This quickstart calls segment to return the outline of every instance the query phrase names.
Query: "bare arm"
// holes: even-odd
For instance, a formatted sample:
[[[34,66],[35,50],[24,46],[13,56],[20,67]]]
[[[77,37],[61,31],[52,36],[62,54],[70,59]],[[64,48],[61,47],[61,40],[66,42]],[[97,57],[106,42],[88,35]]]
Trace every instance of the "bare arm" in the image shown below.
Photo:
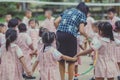
[[[54,24],[56,28],[57,29],[61,20],[61,17],[58,17],[54,22]]]
[[[88,36],[84,29],[85,26],[84,23],[81,23],[79,26],[79,30],[80,34],[87,38],[88,40]]]
[[[25,62],[25,58],[24,57],[20,57],[22,58],[19,58],[22,64],[22,65],[28,76],[31,76],[32,74],[32,72],[30,70],[29,71]]]
[[[78,46],[83,50],[85,50],[85,48],[81,45]]]
[[[74,61],[72,62],[77,61],[77,58],[73,58],[68,56],[62,55],[62,57],[61,58],[67,61]]]
[[[88,49],[76,55],[75,57],[78,57],[84,55],[89,54],[93,51],[95,51],[91,48],[89,49]]]
[[[40,61],[36,61],[33,65],[32,72],[34,72],[39,62]]]

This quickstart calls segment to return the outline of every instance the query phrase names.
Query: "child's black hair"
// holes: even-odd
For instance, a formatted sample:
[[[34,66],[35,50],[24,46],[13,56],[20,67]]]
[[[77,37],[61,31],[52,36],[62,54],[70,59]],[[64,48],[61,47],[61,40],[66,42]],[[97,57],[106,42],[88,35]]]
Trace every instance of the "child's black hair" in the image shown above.
[[[102,34],[102,37],[106,37],[111,39],[110,40],[114,41],[113,30],[112,32],[113,28],[112,30],[112,25],[108,22],[101,22],[98,27],[100,33],[101,30]]]
[[[28,23],[30,24],[31,21],[35,21],[35,23],[39,25],[39,24],[38,20],[34,19],[30,19]]]
[[[19,32],[26,32],[27,30],[27,28],[25,24],[23,23],[22,23],[18,25]]]
[[[48,31],[47,28],[40,27],[39,32],[39,37],[43,37],[42,36],[43,33]]]
[[[107,13],[113,12],[111,13],[116,13],[116,12],[115,8],[111,8],[109,9],[108,9]]]
[[[11,19],[8,23],[8,28],[15,28],[18,24],[18,20],[16,19]]]
[[[120,31],[120,20],[118,21],[116,21],[115,24],[116,28],[115,26],[115,31]]]
[[[14,42],[17,38],[17,31],[12,29],[8,29],[6,32],[5,36],[6,40],[6,49],[8,52],[8,48],[12,42]]]
[[[42,35],[42,41],[44,44],[43,53],[44,51],[47,46],[51,46],[51,45],[55,39],[55,33],[53,32],[44,32]]]
[[[0,23],[0,27],[4,27],[5,25],[2,23]]]
[[[77,6],[76,8],[82,12],[87,16],[88,12],[89,12],[89,8],[84,2],[80,2]]]

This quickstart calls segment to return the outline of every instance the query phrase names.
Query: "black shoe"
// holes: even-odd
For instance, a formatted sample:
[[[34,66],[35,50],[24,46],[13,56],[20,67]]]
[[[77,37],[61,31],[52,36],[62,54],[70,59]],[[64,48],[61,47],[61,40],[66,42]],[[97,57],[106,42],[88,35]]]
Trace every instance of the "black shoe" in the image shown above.
[[[36,77],[30,76],[31,77],[27,76],[25,75],[27,74],[22,74],[23,78],[28,79],[36,79]]]
[[[77,76],[76,78],[75,76],[74,80],[78,80]]]
[[[88,80],[96,80],[92,77],[92,78]]]
[[[24,73],[22,75],[24,79],[26,76],[26,74]]]
[[[117,79],[120,80],[120,76],[118,76]]]

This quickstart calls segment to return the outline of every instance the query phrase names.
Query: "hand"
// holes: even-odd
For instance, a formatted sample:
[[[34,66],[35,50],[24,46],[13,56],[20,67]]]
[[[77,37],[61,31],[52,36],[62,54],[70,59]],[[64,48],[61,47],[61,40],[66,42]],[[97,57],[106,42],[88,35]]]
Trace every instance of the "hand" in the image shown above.
[[[77,57],[73,57],[72,60],[74,62],[76,62],[78,58]]]

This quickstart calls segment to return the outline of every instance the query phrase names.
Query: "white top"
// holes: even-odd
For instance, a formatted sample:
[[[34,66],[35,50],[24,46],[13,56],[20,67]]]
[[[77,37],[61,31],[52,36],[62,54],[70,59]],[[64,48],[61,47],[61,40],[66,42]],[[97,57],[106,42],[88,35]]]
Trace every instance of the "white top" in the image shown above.
[[[97,37],[93,37],[95,38],[93,39],[91,45],[92,43],[91,47],[95,49],[96,50],[97,50],[101,48],[102,44],[98,38]],[[110,40],[111,39],[107,38],[103,37],[105,38],[100,38],[101,40],[106,42],[110,42]],[[115,38],[115,41],[116,45],[120,45],[120,40],[119,40]]]
[[[28,23],[30,19],[25,16],[22,21],[25,25],[26,23],[27,29],[28,27]]]
[[[23,55],[22,50],[18,47],[19,46],[13,43],[11,43],[10,47],[14,47],[17,46],[17,48],[16,53],[18,58],[22,57]],[[2,54],[3,53],[1,49],[0,50],[0,58]]]
[[[62,55],[59,51],[54,48],[50,46],[46,47],[45,50],[46,52],[49,48],[50,49],[52,50],[52,54],[55,60],[59,60],[57,61],[61,60]]]

